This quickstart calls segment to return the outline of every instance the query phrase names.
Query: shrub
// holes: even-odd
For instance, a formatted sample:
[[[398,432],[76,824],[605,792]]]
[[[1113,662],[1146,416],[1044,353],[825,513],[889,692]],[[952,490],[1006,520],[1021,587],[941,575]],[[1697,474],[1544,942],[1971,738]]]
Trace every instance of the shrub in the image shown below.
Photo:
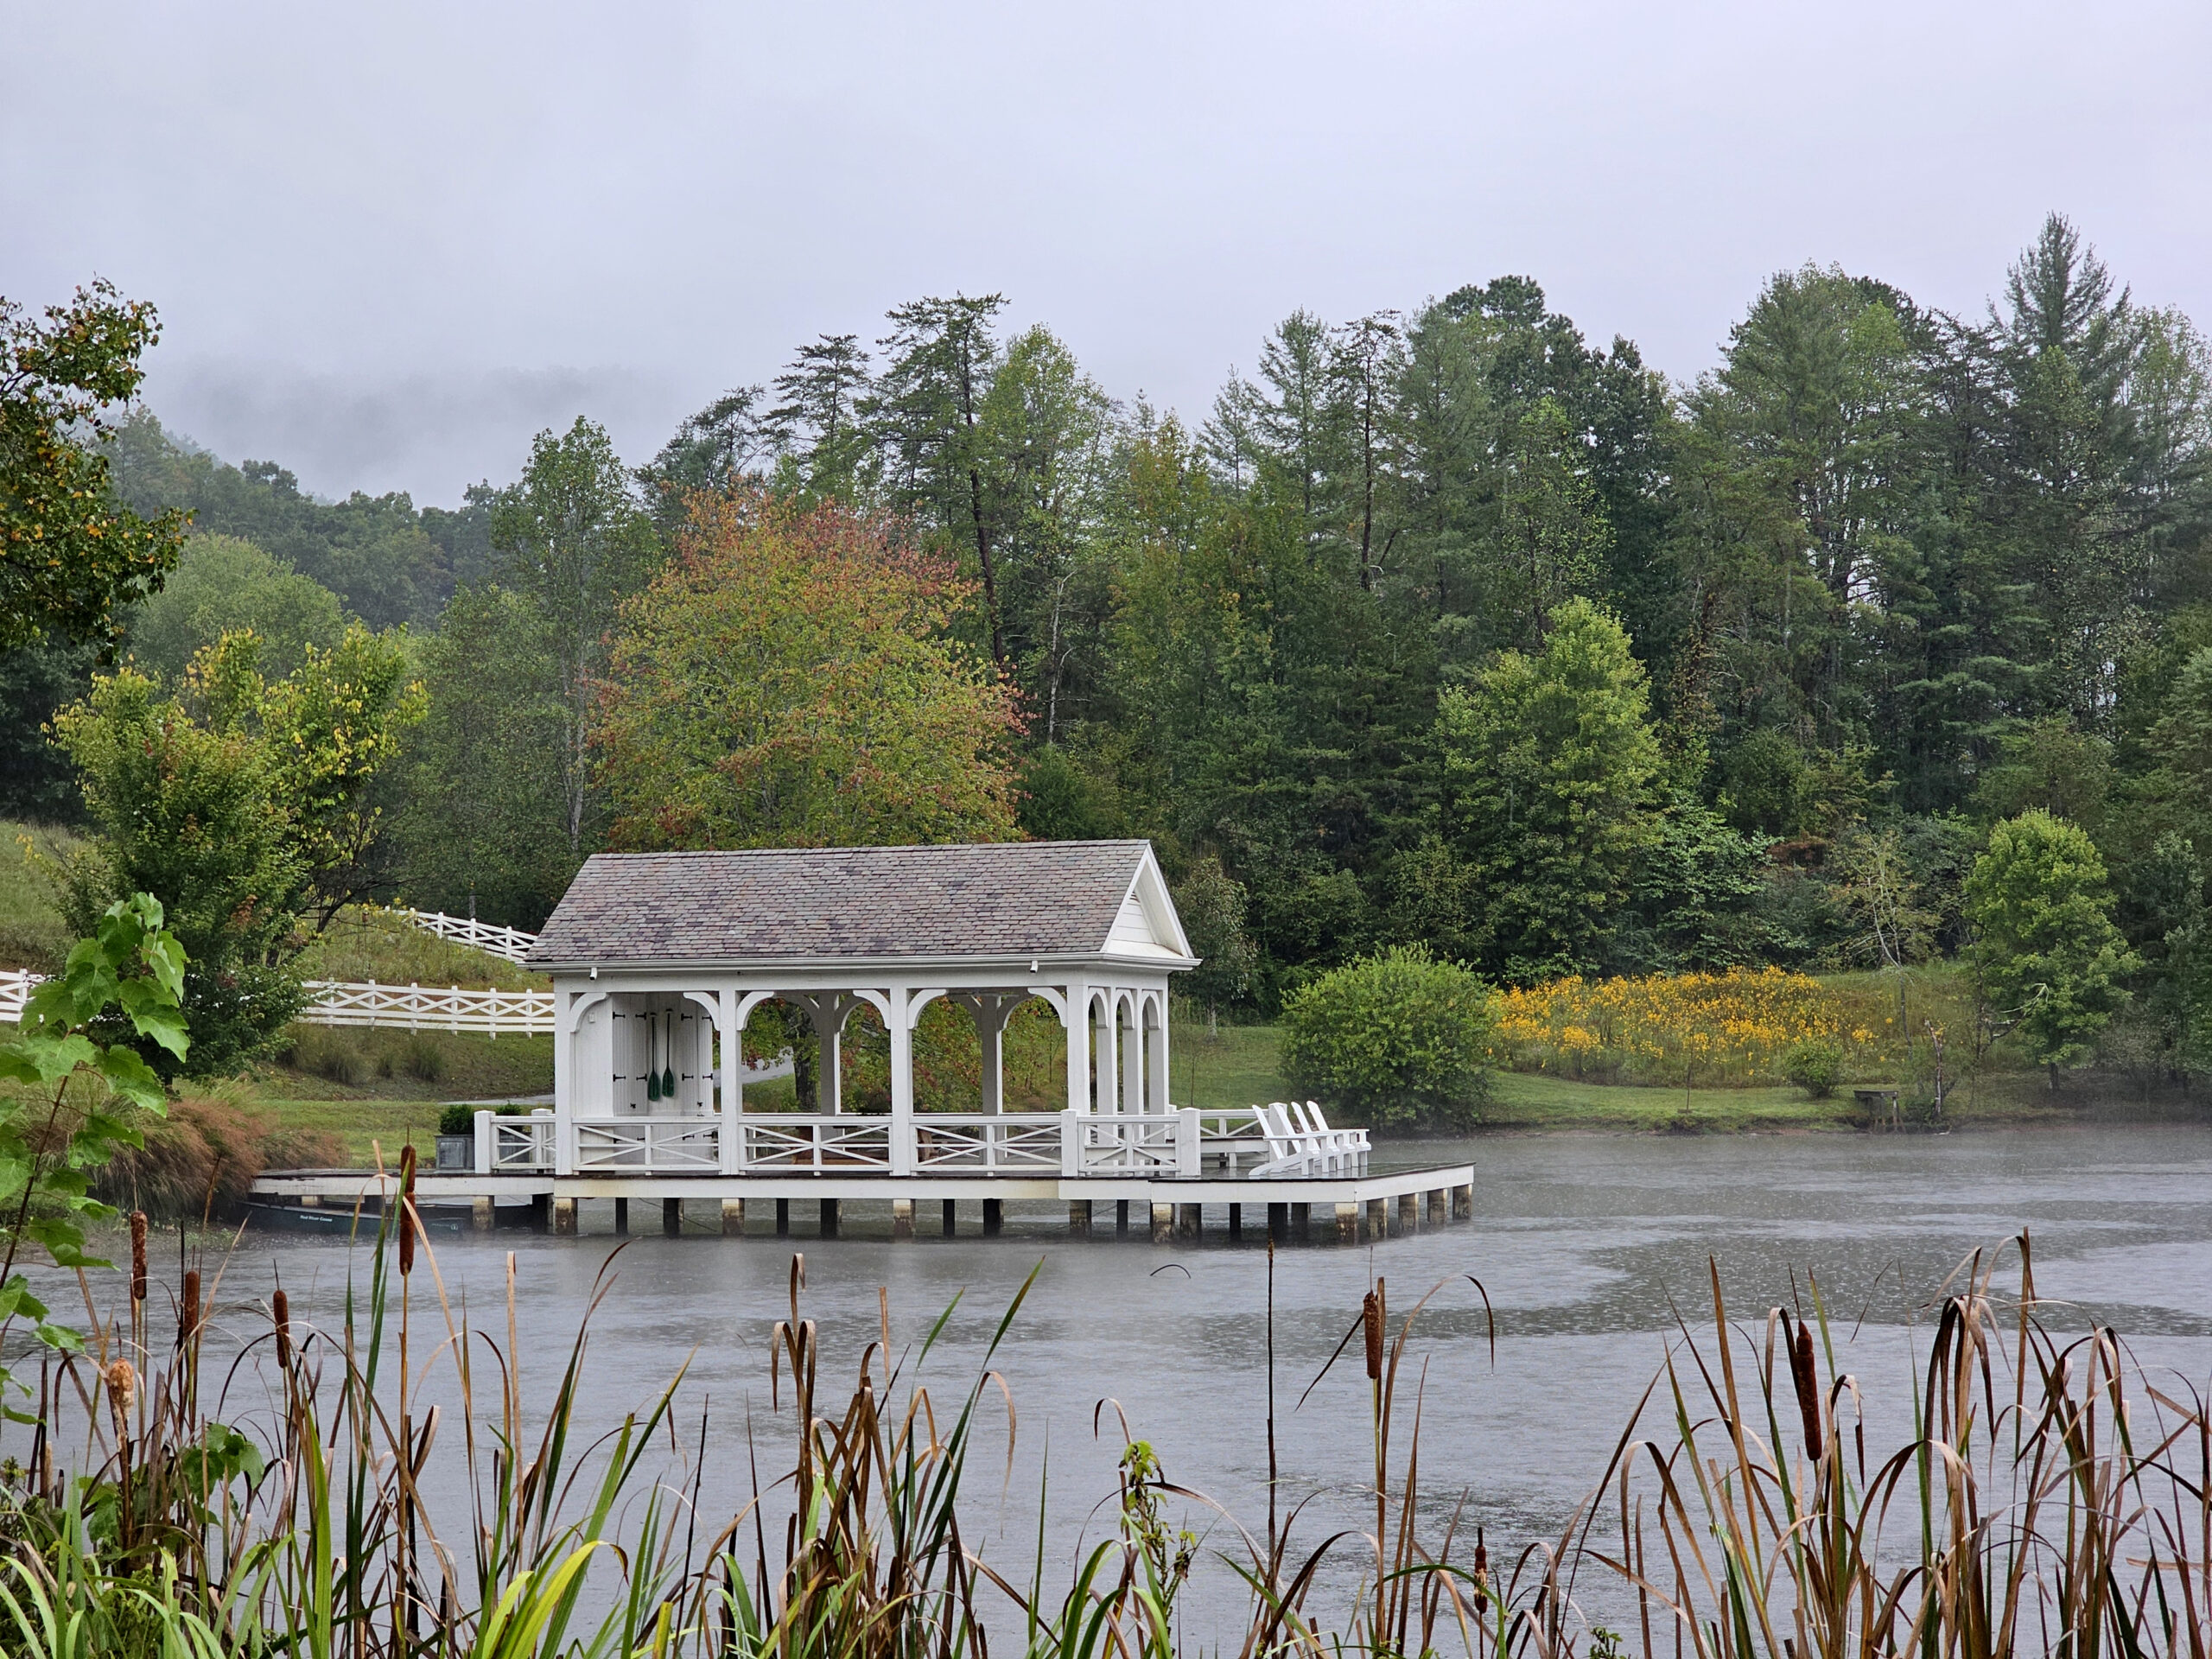
[[[448,1104],[442,1109],[438,1123],[438,1133],[442,1137],[474,1135],[475,1108],[466,1104]]]
[[[1445,1128],[1471,1125],[1488,1093],[1487,1060],[1497,1018],[1494,999],[1478,976],[1462,965],[1437,959],[1424,946],[1391,948],[1325,975],[1291,994],[1283,1008],[1285,1071],[1294,1088],[1365,1120],[1370,1127]]]
[[[417,1033],[410,1034],[400,1052],[399,1066],[407,1077],[422,1082],[435,1083],[442,1080],[445,1073],[446,1061],[444,1048],[432,1034]]]
[[[1784,1054],[1783,1070],[1786,1078],[1815,1099],[1824,1099],[1832,1093],[1842,1073],[1845,1057],[1840,1044],[1832,1039],[1815,1038],[1796,1042]]]
[[[219,1086],[207,1096],[175,1100],[164,1117],[143,1121],[143,1146],[123,1152],[93,1175],[92,1188],[101,1198],[126,1208],[142,1208],[151,1213],[197,1218],[246,1202],[254,1181],[266,1167],[330,1167],[346,1162],[342,1145],[327,1133],[277,1127],[247,1103]]]

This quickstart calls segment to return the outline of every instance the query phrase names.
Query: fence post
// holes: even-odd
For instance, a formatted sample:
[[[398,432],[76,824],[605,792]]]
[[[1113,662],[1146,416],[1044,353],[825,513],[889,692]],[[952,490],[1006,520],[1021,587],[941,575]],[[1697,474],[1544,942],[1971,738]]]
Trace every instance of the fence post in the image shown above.
[[[1185,1107],[1178,1110],[1177,1176],[1183,1179],[1197,1179],[1201,1173],[1201,1150],[1200,1113],[1197,1109]]]
[[[1071,1179],[1082,1174],[1082,1115],[1071,1108],[1065,1108],[1058,1114],[1061,1120],[1061,1173],[1064,1179]]]
[[[495,1114],[492,1109],[480,1109],[474,1115],[475,1167],[478,1174],[490,1174],[495,1167]]]

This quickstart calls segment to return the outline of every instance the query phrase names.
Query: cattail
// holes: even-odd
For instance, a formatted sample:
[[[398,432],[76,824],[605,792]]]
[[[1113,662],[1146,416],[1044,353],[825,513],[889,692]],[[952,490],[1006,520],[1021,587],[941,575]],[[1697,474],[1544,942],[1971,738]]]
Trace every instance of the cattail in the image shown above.
[[[1363,1306],[1363,1320],[1364,1330],[1366,1373],[1371,1380],[1379,1381],[1382,1375],[1383,1349],[1383,1324],[1382,1281],[1378,1279],[1375,1288],[1364,1296]]]
[[[105,1369],[103,1376],[112,1404],[119,1422],[134,1402],[137,1379],[135,1370],[127,1359],[118,1358]]]
[[[1797,1327],[1795,1342],[1790,1348],[1791,1371],[1802,1420],[1805,1445],[1808,1457],[1817,1462],[1823,1452],[1823,1440],[1818,1379],[1812,1333],[1809,1325],[1801,1322]]]
[[[1477,1608],[1485,1607],[1489,1600],[1489,1567],[1486,1544],[1483,1529],[1478,1525],[1477,1544],[1473,1557],[1471,1575],[1473,1597]]]
[[[143,1304],[148,1294],[148,1217],[143,1211],[134,1211],[130,1216],[130,1229],[131,1259],[130,1300],[136,1304]]]
[[[275,1289],[272,1300],[272,1313],[275,1330],[277,1356],[280,1366],[288,1374],[291,1369],[293,1355],[288,1296],[282,1287]]]
[[[200,1275],[197,1270],[189,1270],[184,1275],[179,1316],[179,1342],[181,1346],[188,1344],[195,1338],[200,1321]]]
[[[416,1247],[415,1222],[413,1202],[417,1154],[410,1142],[403,1149],[400,1170],[400,1207],[398,1243],[399,1270],[403,1275],[410,1274],[413,1268]]]

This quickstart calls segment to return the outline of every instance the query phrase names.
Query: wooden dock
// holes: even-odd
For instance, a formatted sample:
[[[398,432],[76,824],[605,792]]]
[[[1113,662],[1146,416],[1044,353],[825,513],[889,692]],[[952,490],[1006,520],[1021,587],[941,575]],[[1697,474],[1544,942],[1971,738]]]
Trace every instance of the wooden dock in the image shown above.
[[[686,1205],[712,1205],[721,1234],[732,1237],[762,1230],[771,1212],[779,1236],[791,1232],[792,1203],[812,1204],[820,1235],[836,1237],[860,1205],[887,1211],[893,1237],[913,1236],[918,1214],[929,1231],[951,1233],[961,1205],[976,1206],[982,1236],[998,1231],[1007,1201],[1065,1203],[1071,1232],[1138,1232],[1156,1241],[1201,1236],[1211,1218],[1230,1236],[1295,1238],[1372,1239],[1469,1218],[1472,1209],[1472,1166],[1452,1165],[1399,1171],[1264,1178],[1166,1179],[1109,1175],[890,1176],[878,1173],[714,1175],[498,1173],[423,1169],[416,1176],[416,1204],[423,1209],[466,1205],[476,1229],[502,1225],[498,1211],[527,1210],[531,1228],[561,1236],[576,1232],[581,1204],[612,1202],[615,1232],[628,1232],[632,1200],[660,1205],[659,1231],[683,1232]],[[394,1175],[361,1169],[300,1169],[265,1172],[253,1185],[259,1202],[324,1210],[363,1205],[378,1211],[397,1194]]]

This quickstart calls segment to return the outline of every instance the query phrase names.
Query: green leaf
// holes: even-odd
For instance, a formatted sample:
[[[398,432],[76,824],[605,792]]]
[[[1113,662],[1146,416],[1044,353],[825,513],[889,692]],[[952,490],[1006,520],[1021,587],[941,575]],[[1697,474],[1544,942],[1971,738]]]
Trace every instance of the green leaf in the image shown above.
[[[150,1038],[177,1058],[183,1058],[190,1046],[184,1014],[174,1007],[155,1007],[132,1012],[130,1015],[134,1027],[141,1034]]]
[[[60,1217],[39,1217],[26,1223],[23,1231],[26,1236],[46,1249],[58,1266],[66,1268],[111,1267],[108,1261],[86,1255],[84,1250],[84,1231],[72,1221]]]
[[[160,1078],[136,1051],[118,1044],[100,1052],[98,1063],[100,1072],[112,1090],[146,1109],[160,1114],[165,1111],[165,1091]],[[170,1051],[181,1056],[184,1051],[181,1042]]]

